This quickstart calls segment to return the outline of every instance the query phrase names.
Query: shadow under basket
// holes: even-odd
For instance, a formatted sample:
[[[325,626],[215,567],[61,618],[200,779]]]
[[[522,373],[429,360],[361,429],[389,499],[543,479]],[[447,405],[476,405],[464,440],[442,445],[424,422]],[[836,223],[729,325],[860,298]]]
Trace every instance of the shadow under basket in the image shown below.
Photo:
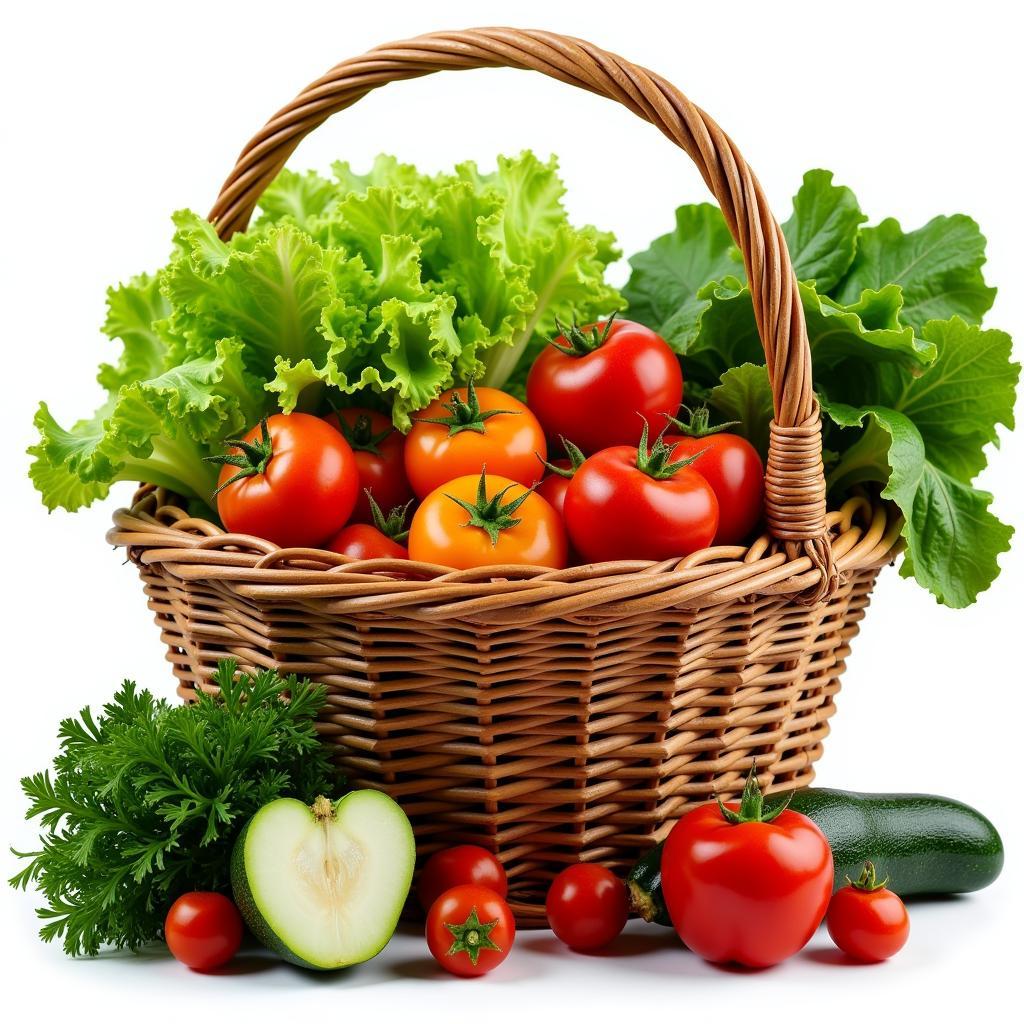
[[[138,567],[184,700],[209,684],[218,661],[231,656],[245,670],[267,667],[323,683],[329,696],[318,726],[352,785],[381,789],[398,800],[412,820],[421,857],[452,843],[476,842],[498,853],[510,876],[510,899],[520,926],[544,924],[544,891],[562,866],[585,859],[621,871],[667,832],[682,812],[712,796],[735,797],[755,759],[762,787],[781,792],[809,784],[825,738],[846,659],[879,569],[899,552],[901,523],[890,505],[875,497],[855,497],[827,512],[820,423],[802,306],[785,239],[758,183],[733,142],[711,118],[664,79],[588,42],[541,31],[490,28],[432,34],[381,47],[339,64],[278,112],[243,150],[209,217],[222,239],[245,228],[262,192],[306,134],[377,87],[442,70],[509,67],[535,71],[617,102],[659,129],[691,158],[717,200],[743,260],[775,405],[765,469],[765,534],[748,547],[716,547],[662,562],[614,562],[559,570],[507,565],[468,571],[394,560],[357,561],[314,549],[281,549],[259,538],[226,534],[210,522],[189,517],[176,496],[145,486],[130,510],[119,510],[109,537]]]

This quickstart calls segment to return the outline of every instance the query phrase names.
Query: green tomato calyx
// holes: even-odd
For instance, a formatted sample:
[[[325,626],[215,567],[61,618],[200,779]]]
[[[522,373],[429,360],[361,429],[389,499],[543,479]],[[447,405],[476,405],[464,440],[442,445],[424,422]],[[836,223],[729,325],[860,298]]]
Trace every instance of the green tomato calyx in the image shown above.
[[[572,325],[567,326],[555,316],[555,326],[560,333],[556,338],[549,341],[550,345],[564,355],[578,357],[591,353],[603,345],[610,335],[618,312],[613,312],[603,324],[595,324],[581,329],[574,315]]]
[[[520,523],[522,519],[514,518],[514,514],[533,492],[535,486],[524,490],[524,493],[504,504],[501,501],[509,490],[520,485],[513,483],[507,485],[490,498],[486,495],[486,465],[480,475],[475,503],[471,503],[450,493],[445,495],[469,513],[469,519],[465,525],[482,529],[487,533],[493,546],[497,545],[501,531],[512,528]]]
[[[459,924],[444,922],[446,928],[453,937],[453,941],[447,952],[450,957],[465,952],[474,966],[478,964],[479,957],[482,950],[502,951],[500,946],[491,939],[490,934],[498,923],[498,918],[488,922],[480,922],[478,915],[477,908],[474,906],[464,922]]]
[[[734,812],[724,804],[720,798],[716,797],[720,811],[727,822],[734,825],[754,822],[759,823],[768,823],[774,821],[788,806],[792,797],[790,792],[782,802],[766,808],[756,774],[756,761],[751,766],[741,798],[739,810]]]
[[[219,465],[230,465],[238,468],[239,472],[217,487],[212,496],[216,497],[221,491],[238,481],[252,476],[264,474],[273,456],[273,447],[268,425],[267,418],[263,417],[260,424],[261,437],[253,442],[248,442],[242,438],[231,438],[224,442],[226,447],[238,449],[238,453],[230,453],[205,457],[204,461]]]
[[[438,417],[414,417],[415,423],[433,423],[448,427],[448,436],[452,437],[465,430],[469,430],[479,433],[485,433],[485,421],[496,415],[517,415],[520,411],[499,409],[482,411],[480,407],[473,377],[467,383],[467,396],[465,400],[460,397],[457,390],[452,389],[450,401],[440,403],[448,412],[448,416]]]
[[[667,445],[664,439],[668,426],[663,429],[654,440],[653,444],[649,444],[649,428],[646,418],[641,417],[644,423],[637,451],[636,467],[655,480],[665,480],[671,478],[682,469],[691,465],[704,454],[704,451],[673,461],[673,456],[677,445]]]

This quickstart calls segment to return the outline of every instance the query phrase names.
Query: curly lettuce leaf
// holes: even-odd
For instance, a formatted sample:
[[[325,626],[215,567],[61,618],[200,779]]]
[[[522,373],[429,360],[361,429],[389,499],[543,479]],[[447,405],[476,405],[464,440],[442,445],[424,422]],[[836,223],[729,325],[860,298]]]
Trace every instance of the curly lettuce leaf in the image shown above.
[[[859,236],[857,253],[848,273],[839,285],[835,296],[841,303],[856,302],[864,289],[879,289],[891,284],[901,287],[904,300],[901,319],[918,330],[931,320],[945,320],[957,315],[969,323],[978,324],[993,303],[996,290],[986,285],[981,270],[985,260],[985,240],[977,225],[969,216],[936,217],[919,229],[904,233],[898,221],[888,218],[875,227],[862,229]]]

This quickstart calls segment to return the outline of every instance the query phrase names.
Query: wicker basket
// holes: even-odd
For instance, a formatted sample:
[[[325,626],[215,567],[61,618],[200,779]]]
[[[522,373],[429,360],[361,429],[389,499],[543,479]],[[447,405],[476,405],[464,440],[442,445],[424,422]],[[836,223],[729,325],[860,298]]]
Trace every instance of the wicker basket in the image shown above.
[[[207,687],[218,660],[231,655],[244,667],[269,666],[311,677],[330,691],[320,730],[353,782],[390,792],[411,816],[423,855],[453,842],[475,841],[496,850],[509,870],[513,906],[522,925],[542,922],[546,882],[566,863],[583,859],[620,868],[661,837],[685,808],[714,794],[735,795],[755,757],[763,785],[783,791],[811,782],[849,649],[878,571],[898,550],[900,521],[878,498],[859,497],[826,512],[820,429],[804,320],[785,240],[752,173],[722,129],[662,78],[583,41],[537,31],[486,29],[425,35],[340,64],[279,112],[246,147],[210,215],[222,238],[244,227],[262,192],[306,133],[378,86],[439,71],[502,66],[534,70],[617,101],[660,129],[692,158],[717,199],[745,261],[776,403],[766,475],[766,534],[749,548],[718,547],[661,563],[618,562],[553,571],[519,566],[455,572],[433,565],[402,563],[417,579],[394,579],[395,561],[360,561],[317,550],[285,549],[190,518],[173,495],[143,487],[131,509],[118,511],[109,538],[137,564],[183,697]]]

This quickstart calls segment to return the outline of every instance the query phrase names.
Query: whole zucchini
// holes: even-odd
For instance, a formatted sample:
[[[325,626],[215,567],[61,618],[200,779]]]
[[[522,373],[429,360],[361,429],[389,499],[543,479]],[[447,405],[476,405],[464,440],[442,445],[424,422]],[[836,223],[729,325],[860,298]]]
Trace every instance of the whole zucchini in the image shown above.
[[[836,889],[846,884],[846,877],[857,878],[865,860],[873,861],[879,878],[888,878],[888,887],[902,896],[928,894],[953,894],[978,890],[992,883],[1001,871],[1004,857],[1001,837],[988,819],[970,806],[950,798],[921,794],[871,794],[823,788],[809,788],[794,793],[789,806],[812,819],[826,836],[833,851]],[[626,879],[633,911],[647,921],[671,926],[661,889],[661,865],[662,843],[643,854]]]
[[[1004,856],[1001,838],[989,820],[970,806],[952,799],[924,794],[870,794],[823,788],[811,788],[795,792],[789,807],[810,817],[822,830],[833,849],[836,888],[846,883],[846,876],[857,877],[865,860],[873,860],[879,878],[889,878],[888,887],[900,895],[965,893],[978,890],[992,883],[1001,872]]]

